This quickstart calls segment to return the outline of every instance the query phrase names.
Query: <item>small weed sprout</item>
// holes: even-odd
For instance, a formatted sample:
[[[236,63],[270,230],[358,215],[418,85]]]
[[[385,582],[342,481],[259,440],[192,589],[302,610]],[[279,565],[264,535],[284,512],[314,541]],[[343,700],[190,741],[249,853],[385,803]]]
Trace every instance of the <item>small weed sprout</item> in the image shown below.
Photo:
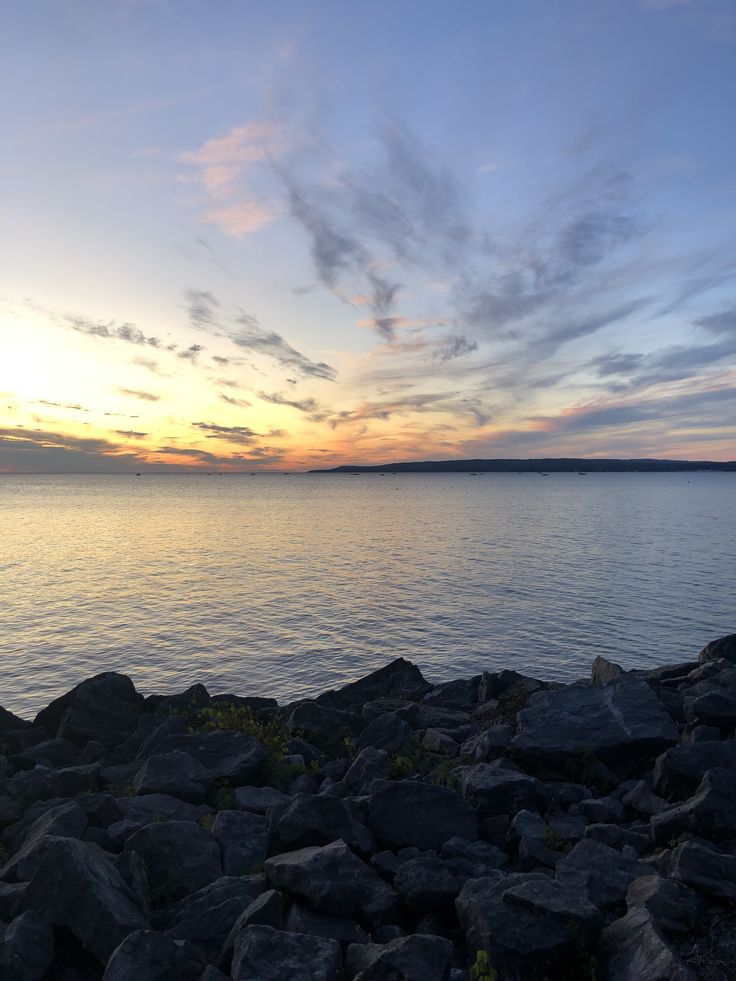
[[[497,981],[498,977],[496,970],[492,968],[490,964],[489,953],[484,950],[479,950],[476,955],[476,959],[473,965],[470,966],[470,977],[471,981]]]

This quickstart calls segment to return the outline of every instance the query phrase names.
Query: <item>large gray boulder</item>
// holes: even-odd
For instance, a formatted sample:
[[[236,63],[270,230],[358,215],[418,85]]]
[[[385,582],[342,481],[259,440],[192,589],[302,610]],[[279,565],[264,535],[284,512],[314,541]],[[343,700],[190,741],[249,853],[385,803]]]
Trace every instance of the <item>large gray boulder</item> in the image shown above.
[[[77,838],[81,838],[87,827],[87,817],[79,805],[73,801],[65,801],[59,805],[49,808],[34,821],[28,829],[22,844],[0,871],[0,879],[9,882],[30,880],[41,861],[49,845],[49,836]]]
[[[553,764],[566,758],[588,754],[607,761],[622,760],[657,754],[680,741],[675,723],[650,686],[639,678],[625,675],[605,684],[593,685],[575,684],[539,695],[534,704],[518,713],[519,731],[511,746],[520,754],[531,759],[543,759]]]
[[[214,774],[198,760],[187,753],[177,750],[159,753],[148,758],[142,765],[133,779],[132,786],[138,794],[144,795],[149,793],[169,795],[191,803],[203,803],[215,779]]]
[[[156,752],[165,753],[176,751],[188,754],[196,760],[211,773],[214,780],[225,780],[233,786],[261,784],[267,770],[268,754],[266,749],[259,739],[241,732],[226,730],[214,730],[209,732],[191,733],[176,733],[166,736],[157,747]]]
[[[231,976],[234,981],[320,981],[343,981],[343,960],[340,944],[335,940],[277,930],[268,926],[254,925],[246,928],[237,939],[234,947]]]
[[[339,689],[328,691],[318,696],[317,702],[322,705],[340,709],[353,709],[381,697],[392,696],[410,700],[418,700],[431,689],[431,685],[424,679],[419,669],[413,664],[403,658],[398,658],[383,667],[362,678]]]
[[[556,864],[556,879],[570,889],[575,891],[601,910],[611,909],[623,902],[630,884],[636,879],[649,873],[651,868],[639,860],[627,857],[615,849],[592,838],[585,838]]]
[[[130,932],[149,928],[131,890],[115,867],[109,855],[96,845],[69,838],[55,838],[18,903],[24,910],[34,910],[47,924],[68,929],[102,964],[106,963],[112,952]]]
[[[204,887],[222,876],[220,847],[211,832],[192,822],[180,821],[168,821],[148,825],[131,835],[125,843],[124,853],[137,852],[143,859],[147,870],[152,902],[159,904],[177,900]]]
[[[130,934],[114,951],[108,963],[102,981],[199,981],[205,966],[201,953],[188,943],[178,943],[158,932],[149,930],[141,930]]]
[[[736,633],[716,639],[708,643],[701,651],[698,658],[699,662],[704,663],[711,661],[723,659],[736,664]]]
[[[725,768],[714,768],[706,772],[693,797],[685,803],[653,816],[651,823],[652,836],[656,842],[663,843],[685,831],[690,831],[716,842],[736,837],[736,788],[733,771]]]
[[[224,873],[231,876],[246,875],[258,867],[262,867],[269,849],[269,833],[268,822],[265,816],[245,811],[231,810],[221,810],[217,815],[212,825],[212,832],[220,846]]]
[[[642,907],[646,909],[657,927],[668,933],[688,933],[696,927],[703,905],[695,892],[681,882],[655,874],[650,874],[635,880],[629,886],[626,897],[627,908]]]
[[[397,907],[397,894],[375,871],[360,860],[341,840],[323,847],[310,847],[272,857],[266,861],[264,869],[270,887],[303,897],[320,911],[328,914],[349,917],[360,915],[370,922],[381,923],[389,922]]]
[[[348,949],[346,957],[347,976],[355,981],[386,981],[393,978],[402,981],[444,981],[448,976],[453,953],[452,943],[443,937],[417,934],[407,937],[400,937],[386,944],[353,944]]]
[[[666,859],[667,874],[674,879],[687,885],[705,895],[736,902],[736,857],[704,846],[694,841],[688,841],[677,846]]]
[[[403,863],[399,868],[394,880],[394,886],[401,896],[407,907],[414,913],[419,915],[431,912],[444,912],[452,909],[454,902],[468,878],[467,869],[462,863],[430,856],[422,856]]]
[[[731,739],[724,741],[711,741],[680,744],[665,751],[655,762],[653,777],[654,791],[661,797],[674,801],[691,797],[696,790],[706,771],[715,768],[724,768],[736,775],[736,740]]]
[[[695,977],[683,962],[669,946],[647,910],[642,907],[634,907],[623,917],[613,922],[602,935],[598,953],[601,981],[695,981]]]
[[[376,838],[394,848],[413,846],[423,849],[438,848],[451,837],[461,837],[472,840],[478,837],[478,821],[472,808],[453,789],[416,781],[406,781],[374,783],[368,803],[368,824]]]
[[[499,759],[489,763],[480,763],[457,770],[459,791],[482,819],[503,814],[512,815],[523,809],[535,811],[546,811],[549,800],[548,792],[540,781],[524,773],[509,760]],[[461,831],[456,831],[457,836],[463,835]]]
[[[364,855],[373,851],[372,835],[358,819],[357,809],[339,798],[321,795],[298,794],[282,804],[276,804],[271,808],[268,817],[272,840],[272,851],[281,852],[314,845],[322,845],[341,839],[354,851]]]
[[[52,927],[33,911],[27,911],[16,917],[6,928],[0,939],[0,977],[5,981],[41,981],[52,962],[54,955],[54,940]]]
[[[42,727],[51,735],[66,739],[81,746],[93,739],[110,749],[122,742],[135,731],[144,706],[143,696],[137,693],[131,680],[127,676],[112,672],[106,672],[84,681],[64,695],[56,699],[36,716],[33,725]]]

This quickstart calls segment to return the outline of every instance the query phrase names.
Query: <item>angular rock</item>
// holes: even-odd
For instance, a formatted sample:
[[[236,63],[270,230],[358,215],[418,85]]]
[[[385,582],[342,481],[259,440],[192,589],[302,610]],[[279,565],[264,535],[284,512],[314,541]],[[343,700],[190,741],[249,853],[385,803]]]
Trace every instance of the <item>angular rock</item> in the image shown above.
[[[613,922],[604,932],[601,938],[598,955],[601,967],[601,981],[695,981],[695,977],[681,960],[667,944],[647,910],[642,907],[634,907],[623,917]]]
[[[668,857],[667,866],[667,874],[672,878],[687,885],[704,894],[736,902],[736,858],[713,849],[707,848],[696,842],[689,841],[677,846]]]
[[[652,820],[652,834],[656,842],[663,843],[685,831],[690,831],[716,842],[736,837],[736,788],[733,771],[723,768],[714,768],[706,772],[694,795],[689,801],[655,816]]]
[[[177,943],[159,932],[148,930],[139,930],[129,935],[116,949],[110,958],[103,976],[103,981],[199,981],[205,966],[201,953],[189,944]]]
[[[459,745],[455,738],[448,732],[442,729],[435,728],[431,728],[426,730],[421,744],[422,748],[428,752],[437,754],[453,758],[459,754]]]
[[[378,924],[389,922],[396,910],[397,900],[395,891],[383,881],[375,871],[365,864],[343,843],[339,841],[323,847],[310,847],[269,858],[265,864],[265,873],[270,886],[303,897],[319,910],[327,914],[351,917],[361,915],[369,922]]]
[[[70,766],[76,762],[80,754],[79,746],[67,739],[55,739],[45,740],[16,754],[12,758],[12,762],[16,769],[31,769],[40,762],[49,767],[61,767]]]
[[[629,886],[626,897],[628,909],[635,907],[645,907],[658,927],[668,933],[689,933],[696,925],[702,910],[702,903],[691,889],[677,881],[652,874],[634,880]]]
[[[257,787],[246,786],[233,789],[233,797],[236,805],[239,809],[265,815],[271,806],[289,800],[288,796],[281,791],[269,786]]]
[[[41,981],[52,962],[54,955],[54,940],[52,927],[33,911],[27,911],[16,917],[6,928],[0,939],[0,977],[5,981]]]
[[[601,760],[615,761],[657,754],[680,741],[676,725],[647,682],[630,675],[625,675],[613,681],[595,686],[575,684],[540,695],[533,705],[521,711],[518,716],[519,732],[512,742],[513,749],[528,758],[555,761],[568,757],[591,753]]]
[[[23,909],[34,910],[47,924],[68,929],[100,962],[106,963],[112,952],[130,932],[140,929],[148,929],[148,924],[134,900],[133,894],[116,869],[109,856],[96,845],[67,838],[56,838],[41,862],[20,901]]]
[[[157,751],[163,753],[176,751],[188,754],[196,760],[212,774],[214,780],[225,780],[233,786],[257,784],[261,783],[266,772],[268,759],[267,751],[261,742],[254,737],[241,732],[226,730],[214,730],[208,732],[172,734],[163,739]]]
[[[146,795],[115,798],[115,802],[125,820],[141,826],[151,823],[169,820],[196,822],[206,815],[211,813],[211,809],[205,805],[193,805],[166,794],[151,793]]]
[[[400,866],[394,880],[394,886],[409,909],[414,913],[419,915],[433,911],[442,912],[451,909],[454,902],[468,878],[467,869],[459,863],[434,857],[419,857],[406,862]]]
[[[617,799],[611,796],[600,798],[591,798],[581,801],[578,805],[578,809],[588,822],[595,823],[614,823],[623,821],[624,813],[623,804]]]
[[[689,798],[696,790],[707,770],[722,767],[736,774],[736,740],[731,739],[721,742],[710,741],[699,743],[683,743],[664,752],[655,762],[653,777],[653,791],[661,797],[674,801]]]
[[[481,819],[502,814],[513,815],[522,809],[544,811],[547,807],[549,795],[540,781],[524,773],[510,761],[502,759],[489,763],[482,763],[458,769],[458,786],[461,794],[473,807]],[[456,834],[464,834],[458,830]]]
[[[51,735],[69,740],[83,747],[91,738],[103,744],[109,749],[115,747],[134,732],[144,705],[144,697],[137,693],[132,682],[127,676],[108,671],[86,680],[53,702],[36,716],[33,725],[43,727]]]
[[[268,926],[253,925],[246,928],[235,942],[232,965],[232,980],[237,981],[283,981],[288,978],[297,981],[342,981],[343,959],[339,943],[334,940],[307,935],[280,931]]]
[[[354,708],[384,696],[400,697],[409,700],[420,700],[431,688],[415,665],[402,658],[397,658],[385,666],[358,680],[339,689],[326,692],[319,696],[317,700],[321,705],[342,709]]]
[[[496,870],[504,867],[508,862],[508,857],[502,849],[482,841],[475,841],[454,837],[445,842],[440,851],[440,858],[452,861],[455,866],[463,870],[467,878],[480,877],[492,873]]]
[[[363,944],[368,942],[368,936],[362,928],[352,920],[344,917],[328,916],[317,911],[297,900],[291,904],[284,928],[291,932],[327,938],[337,940],[343,947],[350,943],[356,943]]]
[[[169,795],[191,803],[203,803],[215,779],[213,773],[196,759],[188,754],[180,751],[171,751],[151,756],[144,762],[132,781],[132,785],[138,794],[144,795],[149,793]]]
[[[0,871],[0,878],[7,882],[26,881],[30,880],[41,861],[48,846],[48,836],[81,838],[87,826],[87,817],[75,801],[67,801],[47,810],[31,824],[21,845]]]
[[[556,867],[556,877],[559,882],[588,899],[595,906],[602,910],[608,910],[623,902],[631,882],[649,873],[651,869],[640,861],[626,857],[612,847],[590,838],[585,838],[560,860]]]
[[[270,926],[277,930],[282,930],[284,913],[283,898],[277,890],[266,890],[250,902],[244,911],[237,917],[221,947],[219,958],[213,956],[212,960],[224,967],[229,967],[231,963],[235,944],[241,934],[247,927],[255,925]]]
[[[641,815],[651,817],[660,813],[668,807],[668,802],[653,793],[645,781],[638,781],[634,787],[626,793],[622,799],[624,806]]]
[[[700,694],[693,698],[686,698],[684,702],[684,714],[689,723],[695,722],[714,727],[732,729],[736,723],[736,697],[725,691],[714,689],[713,690]]]
[[[614,680],[625,673],[623,668],[618,664],[608,660],[605,657],[598,655],[593,662],[591,670],[591,684],[597,684],[606,683]]]
[[[397,938],[385,944],[357,944],[349,946],[346,957],[347,975],[355,981],[387,981],[392,978],[398,981],[447,981],[453,953],[452,943],[443,937],[427,935],[414,935]]]
[[[313,845],[324,845],[342,838],[350,849],[364,855],[373,852],[373,842],[370,832],[357,818],[356,809],[337,797],[297,794],[288,803],[273,805],[268,817],[271,834],[273,839],[271,852],[283,852]]]
[[[267,856],[269,845],[269,833],[268,822],[265,816],[245,811],[225,810],[218,812],[211,829],[221,849],[223,872],[229,876],[247,875],[256,867],[261,868]]]
[[[131,835],[125,843],[124,852],[137,851],[145,862],[151,887],[151,897],[154,905],[177,900],[210,884],[222,875],[220,848],[213,835],[197,824],[184,821],[168,821],[148,825]]]
[[[27,804],[35,801],[56,798],[71,798],[81,794],[99,789],[100,764],[63,768],[58,770],[38,767],[30,771],[19,771],[8,782],[8,789],[11,794]]]
[[[316,745],[334,751],[342,747],[346,739],[354,739],[364,726],[363,720],[354,714],[336,709],[314,701],[303,701],[291,709],[287,717],[287,724],[292,732],[299,734]]]
[[[409,724],[394,713],[378,716],[365,727],[357,738],[357,744],[360,749],[371,747],[382,750],[390,754],[395,754],[400,750],[412,735],[412,729]]]
[[[472,840],[478,837],[478,820],[471,807],[452,789],[418,781],[387,782],[380,784],[374,784],[368,804],[368,821],[370,829],[377,838],[392,847],[414,846],[420,848],[437,848],[452,837],[461,837]]]
[[[545,977],[547,972],[564,964],[573,975],[576,959],[592,948],[603,925],[601,914],[580,892],[546,876],[533,873],[469,880],[456,901],[457,914],[466,937],[467,950],[472,951],[489,951],[491,965],[503,976],[530,978]]]
[[[462,745],[460,749],[460,757],[463,762],[474,763],[489,762],[503,757],[509,746],[514,734],[514,728],[508,724],[497,724],[482,732],[468,738]]]
[[[731,634],[710,642],[701,650],[698,659],[700,663],[706,663],[711,661],[723,659],[732,663],[736,663],[736,634]]]
[[[223,877],[180,901],[168,910],[162,925],[167,935],[174,940],[186,940],[202,952],[205,958],[217,964],[228,936],[244,910],[248,908],[265,888],[265,881],[262,875],[237,877]]]
[[[343,777],[342,782],[349,793],[362,794],[369,793],[373,780],[386,780],[391,777],[392,765],[389,755],[384,750],[369,746],[359,753]]]
[[[586,828],[584,837],[601,842],[621,852],[625,847],[633,848],[637,854],[642,855],[650,848],[650,839],[648,834],[634,831],[612,824],[591,824]]]

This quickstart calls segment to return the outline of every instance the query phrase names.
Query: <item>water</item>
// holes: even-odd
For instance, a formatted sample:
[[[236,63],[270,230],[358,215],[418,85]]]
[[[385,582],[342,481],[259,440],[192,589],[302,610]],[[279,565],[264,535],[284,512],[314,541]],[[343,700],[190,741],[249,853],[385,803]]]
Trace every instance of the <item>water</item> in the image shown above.
[[[545,678],[569,680],[586,674],[597,653],[637,668],[695,656],[707,640],[736,630],[736,475],[727,473],[538,475],[534,474],[358,476],[0,476],[0,704],[26,717],[85,677],[110,668],[130,674],[142,692],[172,692],[201,680],[214,692],[272,695],[284,701],[347,682],[401,655],[414,660],[431,681],[509,667]]]

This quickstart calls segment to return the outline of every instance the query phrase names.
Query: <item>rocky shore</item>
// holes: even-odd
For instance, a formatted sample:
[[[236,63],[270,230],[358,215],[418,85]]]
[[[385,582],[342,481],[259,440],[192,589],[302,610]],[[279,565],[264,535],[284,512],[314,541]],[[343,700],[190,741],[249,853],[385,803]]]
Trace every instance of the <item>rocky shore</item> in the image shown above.
[[[432,686],[412,663],[399,659],[351,685],[285,706],[266,698],[211,694],[201,684],[171,696],[142,696],[124,675],[108,673],[87,680],[40,712],[31,724],[0,708],[0,978],[7,981],[334,981],[672,981],[736,978],[736,634],[710,643],[695,659],[649,671],[628,671],[598,657],[590,679],[562,686],[506,670]]]

